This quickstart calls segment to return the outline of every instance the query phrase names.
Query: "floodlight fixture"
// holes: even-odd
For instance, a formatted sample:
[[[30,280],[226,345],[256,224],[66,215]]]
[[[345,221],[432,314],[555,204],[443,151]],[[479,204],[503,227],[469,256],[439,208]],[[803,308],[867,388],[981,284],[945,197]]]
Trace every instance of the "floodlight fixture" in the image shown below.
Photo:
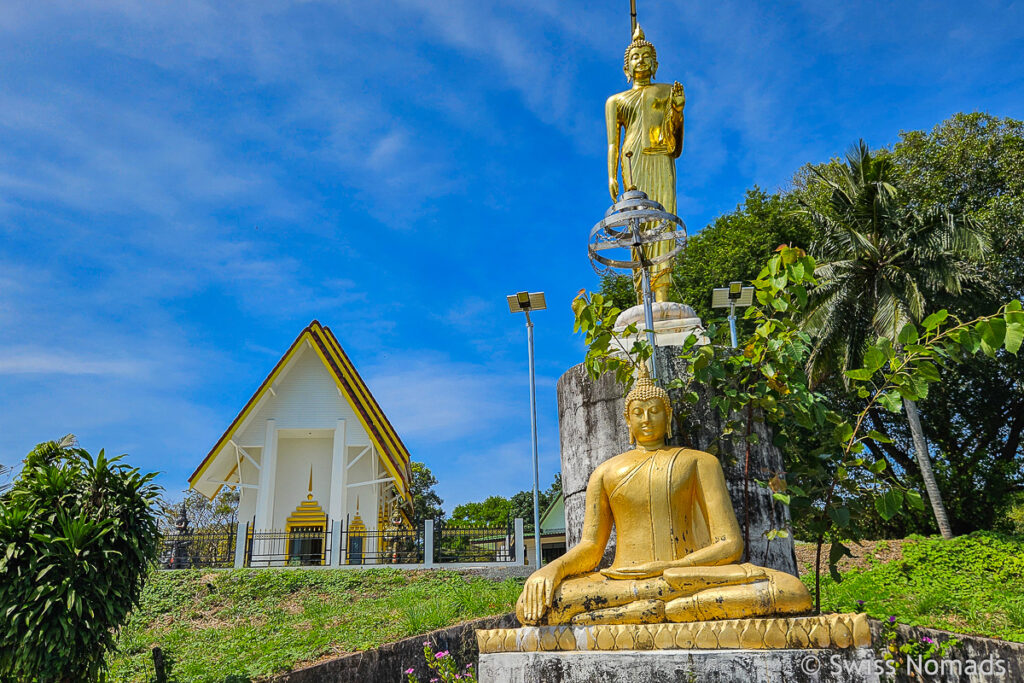
[[[530,318],[530,311],[546,310],[545,296],[543,292],[530,293],[526,291],[521,291],[515,294],[506,296],[510,312],[514,314],[520,312],[525,313],[528,341],[529,379],[531,422],[531,435],[534,472],[533,505],[534,515],[535,563],[538,570],[541,565],[541,538],[539,520],[539,469],[535,374],[533,324]]]
[[[746,307],[753,304],[754,287],[750,286],[743,286],[742,282],[736,281],[729,283],[728,287],[716,288],[713,289],[712,308],[717,308]]]
[[[546,306],[545,296],[543,292],[536,292],[530,293],[525,291],[521,291],[513,295],[508,295],[507,299],[509,307],[511,313],[545,310]]]
[[[732,281],[727,287],[713,288],[712,308],[728,308],[730,312],[728,318],[730,325],[731,339],[733,348],[737,347],[736,317],[735,312],[737,307],[747,307],[753,304],[754,286],[743,286],[742,281]]]

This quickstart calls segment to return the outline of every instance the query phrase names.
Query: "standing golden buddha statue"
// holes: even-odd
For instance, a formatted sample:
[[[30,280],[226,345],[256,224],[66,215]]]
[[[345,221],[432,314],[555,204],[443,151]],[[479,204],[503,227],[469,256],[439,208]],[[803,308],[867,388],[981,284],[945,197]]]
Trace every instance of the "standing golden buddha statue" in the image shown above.
[[[630,166],[633,184],[651,199],[661,204],[668,213],[676,214],[676,185],[675,160],[681,153],[683,142],[683,112],[685,97],[683,86],[677,81],[672,85],[652,82],[658,66],[655,48],[645,37],[643,30],[637,24],[631,44],[627,47],[624,58],[624,71],[633,88],[612,96],[607,100],[605,110],[608,144],[608,167],[609,189],[613,202],[618,200],[620,161]],[[655,301],[666,302],[671,278],[671,263],[667,262],[650,267],[651,285]],[[675,244],[671,241],[653,243],[643,248],[649,259],[667,253]],[[639,273],[634,271],[634,286],[639,304],[642,296]],[[623,168],[623,178],[629,178],[628,171]]]
[[[532,574],[526,582],[515,611],[522,624],[635,624],[730,619],[806,613],[811,608],[811,597],[797,576],[741,562],[744,545],[720,463],[714,455],[692,449],[666,446],[665,437],[671,434],[672,410],[668,395],[649,378],[644,368],[625,402],[626,419],[635,448],[603,462],[594,471],[587,485],[582,540],[565,554]],[[613,526],[618,534],[612,567],[597,571]]]

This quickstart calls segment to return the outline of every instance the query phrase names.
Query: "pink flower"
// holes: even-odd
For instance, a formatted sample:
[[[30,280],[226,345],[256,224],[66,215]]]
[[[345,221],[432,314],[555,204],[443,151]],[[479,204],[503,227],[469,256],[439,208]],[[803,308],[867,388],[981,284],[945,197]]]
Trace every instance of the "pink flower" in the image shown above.
[[[414,672],[414,668],[410,668],[404,671],[405,674],[413,674]]]
[[[437,653],[435,656],[437,659],[441,659],[449,654],[449,651],[445,650],[447,651],[442,651]]]
[[[426,647],[430,645],[429,641],[424,641],[423,644],[424,647]]]

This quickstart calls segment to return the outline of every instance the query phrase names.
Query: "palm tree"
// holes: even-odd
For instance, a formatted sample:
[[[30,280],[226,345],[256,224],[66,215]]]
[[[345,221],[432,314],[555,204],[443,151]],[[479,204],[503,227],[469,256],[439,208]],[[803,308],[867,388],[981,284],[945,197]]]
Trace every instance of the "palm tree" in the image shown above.
[[[925,315],[930,297],[940,293],[960,295],[969,287],[984,288],[979,261],[988,249],[985,238],[972,221],[937,209],[918,212],[898,196],[896,167],[885,155],[872,155],[863,140],[848,152],[846,164],[835,164],[814,170],[812,191],[822,191],[828,202],[816,209],[806,198],[801,203],[818,231],[810,250],[820,263],[815,274],[820,283],[813,292],[805,326],[816,338],[807,369],[816,382],[831,370],[840,372],[860,366],[865,345],[881,336],[896,342],[900,330],[908,322],[919,322]],[[904,398],[903,402],[914,445],[915,453],[940,532],[946,539],[953,536],[934,475],[915,402]]]

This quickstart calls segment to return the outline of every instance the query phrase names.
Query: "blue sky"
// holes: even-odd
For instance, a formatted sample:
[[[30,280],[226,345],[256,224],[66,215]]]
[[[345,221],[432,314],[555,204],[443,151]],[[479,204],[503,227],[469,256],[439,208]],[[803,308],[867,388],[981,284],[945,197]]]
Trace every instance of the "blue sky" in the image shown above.
[[[620,61],[628,38],[628,2],[403,0],[388,2],[4,1],[0,12],[0,463],[16,464],[35,443],[73,431],[87,449],[129,454],[130,463],[162,472],[160,483],[175,493],[300,330],[314,317],[333,328],[415,456],[435,471],[446,506],[529,488],[532,479],[523,317],[509,315],[503,296],[522,289],[546,291],[550,310],[535,314],[542,486],[559,467],[555,381],[583,356],[568,304],[577,290],[598,284],[586,256],[586,234],[607,207],[603,102],[625,87]],[[679,213],[693,233],[737,204],[747,187],[783,188],[800,164],[836,157],[861,136],[873,146],[891,144],[902,130],[930,128],[955,112],[977,110],[1024,119],[1024,2],[703,2],[639,1],[640,21],[659,51],[659,81],[681,80],[687,90],[687,142],[678,166]]]

